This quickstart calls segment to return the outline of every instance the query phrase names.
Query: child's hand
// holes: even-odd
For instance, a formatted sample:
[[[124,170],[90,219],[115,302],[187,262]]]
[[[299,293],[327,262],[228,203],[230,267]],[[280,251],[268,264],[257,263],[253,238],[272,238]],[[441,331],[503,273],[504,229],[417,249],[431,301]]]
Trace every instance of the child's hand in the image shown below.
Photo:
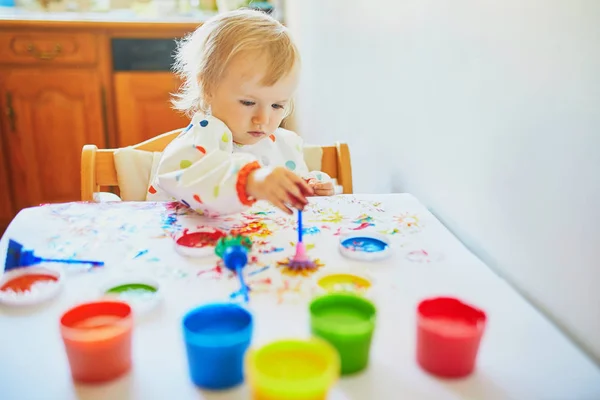
[[[334,195],[334,187],[333,182],[329,181],[325,182],[320,182],[315,179],[309,179],[308,184],[313,190],[316,196],[330,196]]]
[[[301,211],[308,202],[306,197],[315,194],[306,182],[294,173],[283,167],[277,167],[272,169],[263,167],[249,174],[246,190],[249,195],[257,199],[268,201],[288,214],[292,214],[292,210],[285,204],[290,204]]]

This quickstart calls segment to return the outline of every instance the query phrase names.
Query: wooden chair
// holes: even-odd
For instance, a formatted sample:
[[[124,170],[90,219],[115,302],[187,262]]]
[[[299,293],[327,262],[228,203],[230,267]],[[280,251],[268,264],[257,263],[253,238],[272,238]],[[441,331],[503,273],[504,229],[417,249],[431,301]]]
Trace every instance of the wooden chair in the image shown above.
[[[93,201],[95,192],[99,192],[101,187],[118,187],[117,173],[114,161],[114,152],[118,149],[98,149],[96,145],[83,145],[81,160],[81,195],[82,201]],[[337,180],[338,184],[342,186],[344,195],[353,193],[351,161],[348,144],[337,142],[333,145],[321,147],[323,152],[321,170]],[[155,152],[162,152],[168,144],[179,135],[182,129],[178,129],[160,135],[133,146],[134,149]]]

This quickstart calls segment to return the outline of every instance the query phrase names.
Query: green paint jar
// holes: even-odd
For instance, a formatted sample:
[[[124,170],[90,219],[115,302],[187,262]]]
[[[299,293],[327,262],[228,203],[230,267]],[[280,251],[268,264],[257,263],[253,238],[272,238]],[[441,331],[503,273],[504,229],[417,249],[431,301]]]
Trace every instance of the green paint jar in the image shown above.
[[[313,299],[309,306],[311,331],[316,336],[324,339],[334,346],[339,353],[341,362],[341,374],[346,375],[359,372],[366,368],[369,362],[370,348],[376,320],[376,307],[371,301],[355,294],[347,293],[331,293]]]

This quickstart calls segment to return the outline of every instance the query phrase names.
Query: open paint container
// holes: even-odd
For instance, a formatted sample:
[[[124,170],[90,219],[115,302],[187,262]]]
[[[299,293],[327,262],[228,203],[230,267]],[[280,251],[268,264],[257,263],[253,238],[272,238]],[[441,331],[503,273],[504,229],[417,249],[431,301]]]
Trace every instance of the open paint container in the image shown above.
[[[13,269],[5,273],[0,280],[0,303],[13,306],[24,306],[38,304],[50,300],[58,294],[63,285],[63,276],[60,270],[41,266],[30,266]]]
[[[251,398],[257,400],[277,400],[282,399],[309,400],[326,399],[330,389],[339,378],[340,370],[340,360],[339,355],[335,348],[326,341],[319,338],[313,338],[309,340],[292,339],[275,341],[258,348],[252,349],[246,355],[246,372],[251,390]]]
[[[417,307],[417,361],[422,368],[432,374],[447,378],[460,378],[470,375],[474,370],[481,340],[485,330],[487,317],[484,311],[455,298],[449,297],[436,297],[422,300]]]
[[[177,252],[186,257],[198,258],[205,257],[215,256],[215,250],[218,240],[226,236],[225,232],[216,228],[210,227],[204,227],[191,231],[186,229],[175,237],[174,245]]]
[[[342,375],[357,373],[365,369],[368,365],[373,334],[375,329],[376,315],[376,305],[364,297],[348,293],[330,293],[311,300],[309,307],[311,332],[316,336],[325,340],[335,347],[340,355]]]
[[[345,234],[340,237],[339,248],[341,254],[348,258],[365,261],[374,261],[387,258],[391,253],[390,240],[384,235],[371,232],[367,232],[363,233],[357,233]]]
[[[101,300],[77,305],[65,312],[60,319],[60,330],[73,379],[78,382],[93,383],[107,382],[117,378],[131,370],[132,360],[131,354],[132,340],[132,311],[129,305],[121,301]]]
[[[143,315],[155,308],[160,302],[162,295],[158,281],[145,277],[123,277],[107,282],[101,289],[101,296],[106,299],[118,300],[123,301],[129,304],[136,315]]]
[[[332,270],[315,275],[314,280],[318,292],[321,294],[337,292],[347,292],[363,296],[370,297],[373,292],[374,279],[366,273],[356,272],[345,269],[340,269],[338,270]]]

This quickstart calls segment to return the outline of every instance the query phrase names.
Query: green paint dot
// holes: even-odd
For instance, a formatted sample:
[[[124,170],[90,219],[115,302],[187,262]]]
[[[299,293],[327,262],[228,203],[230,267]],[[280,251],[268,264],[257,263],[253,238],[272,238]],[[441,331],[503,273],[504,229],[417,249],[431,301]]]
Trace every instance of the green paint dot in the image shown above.
[[[182,160],[180,163],[180,168],[183,169],[190,167],[192,164],[193,163],[189,160]]]
[[[214,197],[218,197],[219,195],[220,188],[219,186],[215,186],[214,188],[213,195],[214,193]]]
[[[143,284],[133,283],[131,284],[125,284],[114,287],[107,290],[107,293],[122,293],[130,291],[135,291],[142,292],[140,291],[156,293],[158,288],[149,285]]]
[[[222,137],[222,141],[226,143],[229,141],[229,137],[227,133],[223,133]]]

